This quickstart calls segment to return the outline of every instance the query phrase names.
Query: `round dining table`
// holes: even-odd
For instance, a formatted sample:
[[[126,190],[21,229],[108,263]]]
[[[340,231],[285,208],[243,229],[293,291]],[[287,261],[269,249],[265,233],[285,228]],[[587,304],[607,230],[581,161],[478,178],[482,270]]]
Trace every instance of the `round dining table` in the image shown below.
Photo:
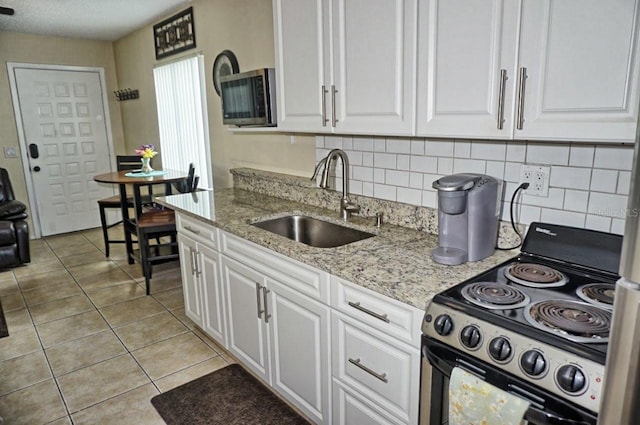
[[[93,180],[100,183],[117,184],[119,188],[124,231],[124,237],[129,265],[135,262],[135,256],[133,250],[133,243],[132,234],[137,234],[136,220],[142,212],[142,204],[141,187],[161,184],[165,186],[164,196],[172,194],[172,183],[183,181],[188,177],[187,172],[168,169],[156,170],[149,174],[144,174],[127,170],[105,173],[94,176]],[[133,190],[134,212],[134,217],[131,217],[127,203],[127,185],[132,186]]]

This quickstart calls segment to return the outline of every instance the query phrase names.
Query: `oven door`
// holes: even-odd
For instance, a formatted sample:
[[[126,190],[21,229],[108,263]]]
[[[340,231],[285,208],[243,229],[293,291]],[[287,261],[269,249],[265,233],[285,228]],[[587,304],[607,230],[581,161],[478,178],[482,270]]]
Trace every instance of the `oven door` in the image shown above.
[[[457,366],[478,376],[486,382],[514,395],[525,399],[531,403],[530,407],[525,415],[525,424],[532,425],[596,425],[597,417],[594,413],[521,380],[484,362],[469,356],[453,348],[427,337],[423,335],[422,346],[422,361],[423,369],[431,364],[431,382],[428,381],[429,373],[423,373],[421,397],[428,397],[430,402],[422,401],[421,425],[448,425],[448,391],[449,379],[452,369]],[[428,408],[428,412],[423,411]]]

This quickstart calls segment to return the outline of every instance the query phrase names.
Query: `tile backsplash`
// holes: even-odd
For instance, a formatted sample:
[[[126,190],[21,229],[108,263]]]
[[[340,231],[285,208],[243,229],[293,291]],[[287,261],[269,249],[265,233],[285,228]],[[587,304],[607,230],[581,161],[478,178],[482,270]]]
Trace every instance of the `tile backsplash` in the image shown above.
[[[356,194],[414,205],[437,208],[437,193],[432,187],[432,182],[445,175],[464,172],[487,174],[505,181],[501,220],[509,221],[509,204],[514,191],[520,183],[520,169],[523,164],[542,165],[550,168],[549,189],[547,198],[524,193],[516,198],[515,221],[527,225],[533,221],[542,221],[623,234],[633,157],[633,145],[625,145],[542,142],[443,140],[348,136],[316,136],[316,160],[323,159],[332,148],[342,148],[348,155],[350,163],[350,191]],[[337,164],[336,187],[341,188],[341,164]]]

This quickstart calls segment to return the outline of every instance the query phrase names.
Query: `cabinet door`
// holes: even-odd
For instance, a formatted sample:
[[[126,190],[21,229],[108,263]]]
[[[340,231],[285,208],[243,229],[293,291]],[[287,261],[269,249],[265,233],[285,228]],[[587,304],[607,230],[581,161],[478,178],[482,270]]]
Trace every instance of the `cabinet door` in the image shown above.
[[[300,1],[296,0],[273,0],[274,29],[277,85],[278,128],[283,130],[300,131],[331,132],[331,128],[323,118],[323,99],[328,100],[321,88],[329,83],[330,62],[329,57],[329,21],[328,2],[321,0]]]
[[[228,311],[228,334],[227,338],[229,351],[233,354],[246,366],[270,384],[268,369],[268,342],[267,329],[262,319],[263,309],[263,302],[261,288],[265,285],[263,276],[251,269],[237,262],[226,257],[222,257],[223,275]]]
[[[330,349],[329,339],[330,323],[329,308],[269,278],[266,284],[270,291],[268,307],[272,356],[272,386],[313,420],[316,424],[330,424],[329,400],[330,396],[329,388],[331,372],[329,367]]]
[[[599,0],[523,0],[519,67],[526,70],[522,129],[515,129],[515,137],[521,139],[620,141],[634,141],[638,99],[638,72],[640,64],[637,45],[638,31],[638,0],[612,0],[604,2]]]
[[[412,135],[414,130],[415,100],[415,54],[417,10],[416,0],[332,0],[333,50],[333,84],[337,89],[335,106],[338,120],[335,131],[365,134]]]
[[[198,259],[198,270],[201,294],[203,302],[202,327],[204,331],[222,345],[225,346],[224,331],[224,323],[223,292],[220,277],[220,254],[214,250],[202,244],[198,244],[197,261]]]
[[[197,245],[195,241],[181,234],[178,235],[182,282],[183,284],[183,292],[185,308],[185,315],[193,321],[197,326],[202,326],[202,305],[198,282],[195,271],[196,267],[194,262]]]
[[[512,138],[513,129],[512,109],[516,79],[515,71],[518,13],[518,2],[501,0],[481,0],[470,2],[463,0],[421,0],[419,4],[417,134],[427,136]]]

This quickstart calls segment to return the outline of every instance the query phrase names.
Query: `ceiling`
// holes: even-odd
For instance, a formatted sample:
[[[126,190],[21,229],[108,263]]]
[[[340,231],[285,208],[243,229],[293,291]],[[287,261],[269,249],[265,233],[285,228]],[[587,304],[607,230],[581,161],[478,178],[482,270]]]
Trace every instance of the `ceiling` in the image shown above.
[[[175,11],[183,9],[188,4],[190,0],[0,0],[0,6],[12,8],[16,11],[12,16],[0,15],[0,31],[10,31],[55,36],[100,40],[114,41],[146,25],[155,23]]]

